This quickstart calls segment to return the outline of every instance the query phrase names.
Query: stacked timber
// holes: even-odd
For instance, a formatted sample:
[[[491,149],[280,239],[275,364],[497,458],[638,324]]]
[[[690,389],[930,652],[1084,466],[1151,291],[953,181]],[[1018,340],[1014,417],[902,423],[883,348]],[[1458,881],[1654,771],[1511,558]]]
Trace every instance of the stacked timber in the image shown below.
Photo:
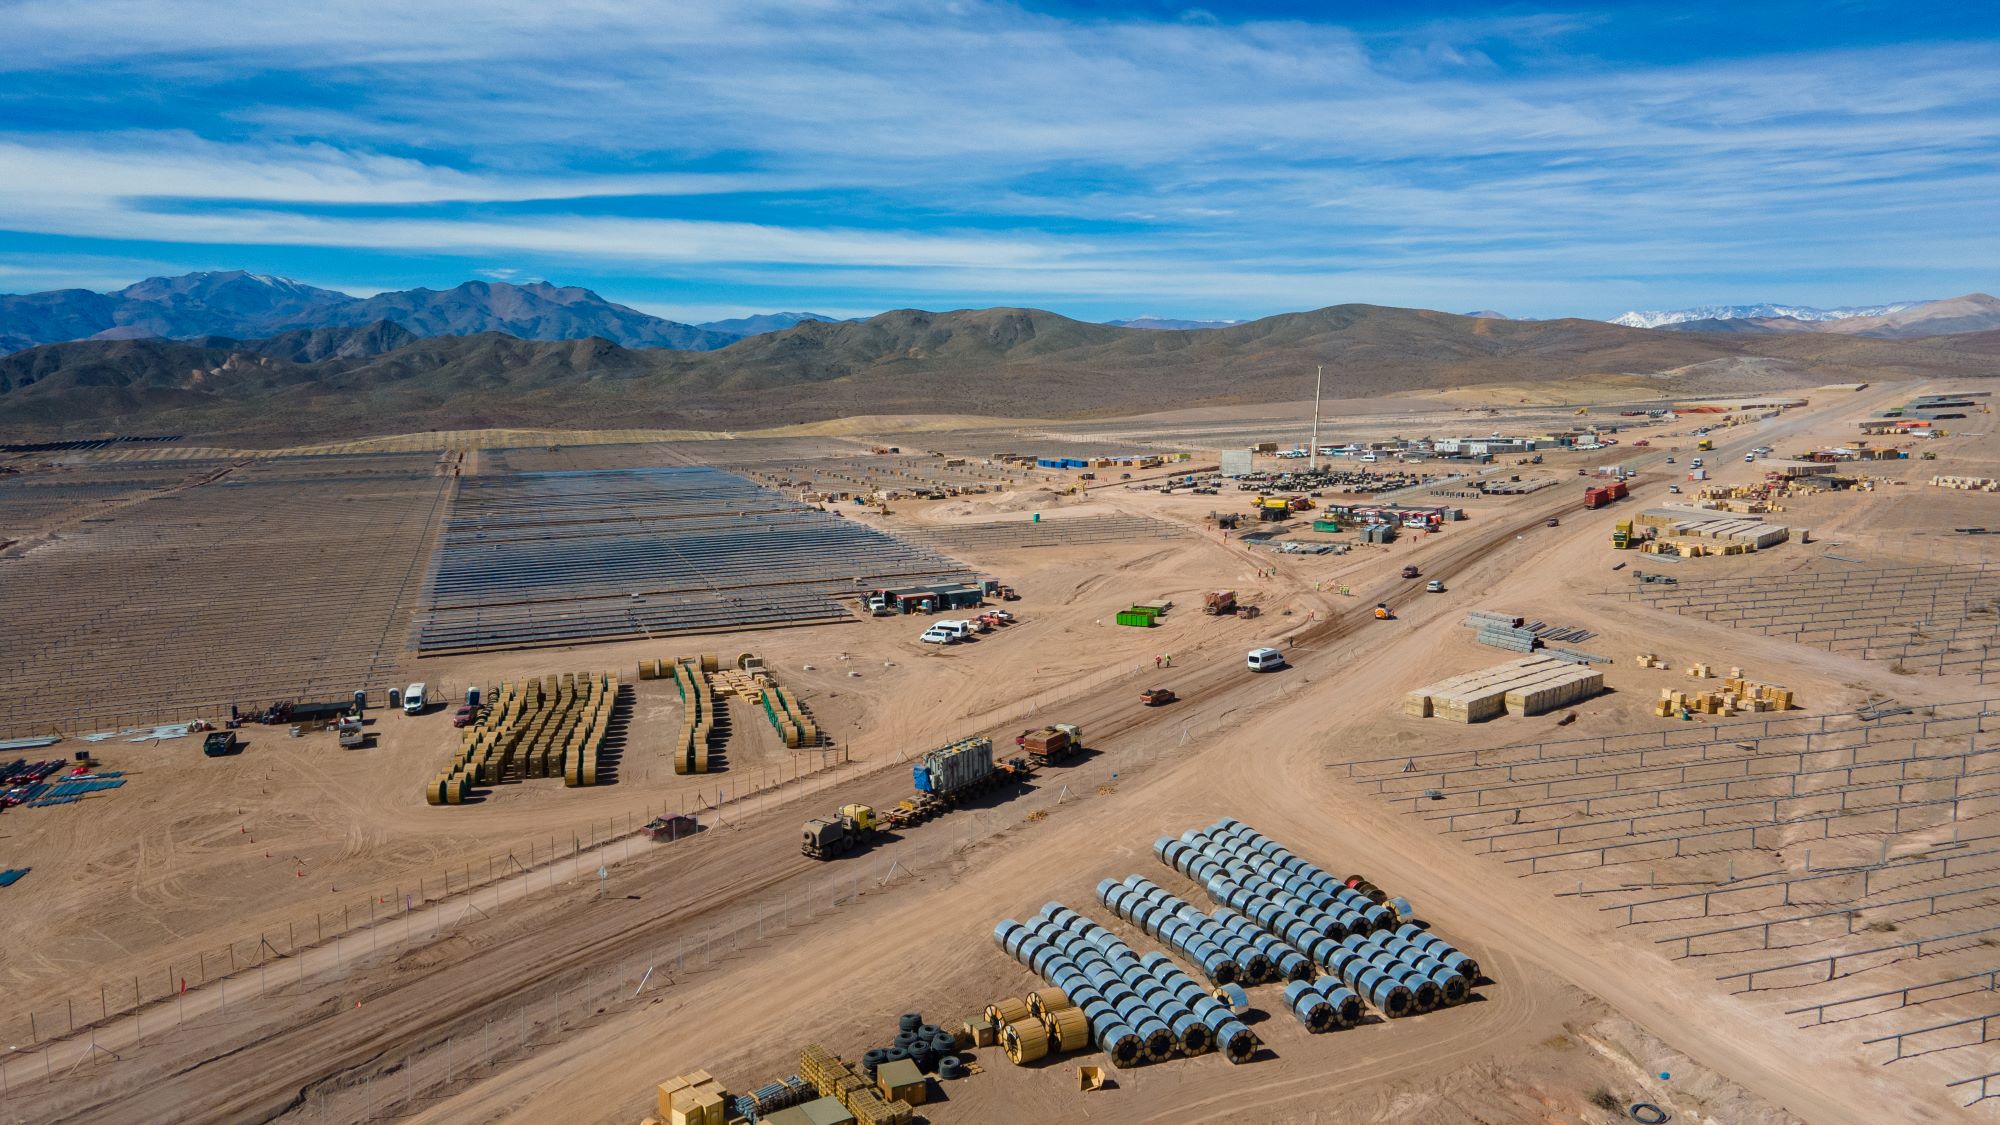
[[[1602,673],[1566,660],[1543,656],[1534,656],[1451,678],[1408,693],[1404,712],[1414,717],[1437,717],[1463,723],[1482,722],[1510,712],[1519,715],[1536,715],[1592,697],[1604,690]]]

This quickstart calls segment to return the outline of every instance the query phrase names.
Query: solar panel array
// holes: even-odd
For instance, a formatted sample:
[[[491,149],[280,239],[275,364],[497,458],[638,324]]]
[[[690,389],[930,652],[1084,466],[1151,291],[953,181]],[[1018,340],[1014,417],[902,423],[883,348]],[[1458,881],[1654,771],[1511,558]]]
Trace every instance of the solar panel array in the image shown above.
[[[705,467],[652,467],[579,471],[509,472],[461,478],[413,638],[414,648],[426,654],[852,620],[852,611],[839,600],[866,589],[922,581],[971,581],[975,577],[964,563],[790,499],[729,472]]]

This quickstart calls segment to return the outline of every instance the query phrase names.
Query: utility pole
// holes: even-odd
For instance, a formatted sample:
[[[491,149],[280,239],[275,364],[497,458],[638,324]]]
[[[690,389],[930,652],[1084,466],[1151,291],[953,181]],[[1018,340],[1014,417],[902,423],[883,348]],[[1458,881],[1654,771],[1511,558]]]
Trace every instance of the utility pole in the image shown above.
[[[1316,369],[1315,391],[1313,417],[1311,432],[1311,443],[1309,449],[1309,471],[1316,471],[1317,466],[1318,448],[1317,436],[1320,418],[1321,389],[1323,381],[1323,365],[1318,365]]]

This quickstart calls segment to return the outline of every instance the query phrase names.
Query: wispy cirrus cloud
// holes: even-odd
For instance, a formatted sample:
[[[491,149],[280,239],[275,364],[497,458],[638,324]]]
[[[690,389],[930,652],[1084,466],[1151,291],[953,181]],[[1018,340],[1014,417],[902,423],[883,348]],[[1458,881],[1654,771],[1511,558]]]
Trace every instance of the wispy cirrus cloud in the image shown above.
[[[725,5],[360,3],[300,10],[198,0],[165,8],[131,0],[27,0],[0,8],[0,39],[38,46],[0,59],[0,225],[56,255],[245,256],[391,274],[501,268],[582,281],[655,306],[974,304],[983,301],[1240,316],[1343,299],[1542,313],[1618,311],[1600,304],[1775,296],[1831,303],[1974,288],[2000,245],[1984,216],[2000,190],[2000,85],[1991,42],[1972,35],[1898,44],[1866,38],[1709,56],[1648,51],[1604,38],[1649,33],[1642,16],[1544,11],[1462,21],[1365,22],[1160,18],[1143,11],[1078,18],[976,0],[944,5],[804,0]]]

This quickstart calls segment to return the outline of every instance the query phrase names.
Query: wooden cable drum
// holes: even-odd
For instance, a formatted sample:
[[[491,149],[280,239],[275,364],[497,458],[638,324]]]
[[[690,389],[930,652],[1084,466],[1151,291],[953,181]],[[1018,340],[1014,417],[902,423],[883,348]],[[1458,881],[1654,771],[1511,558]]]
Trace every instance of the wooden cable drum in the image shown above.
[[[738,655],[734,666],[738,669],[743,669],[747,670],[751,661],[755,659],[754,653],[744,652]]]
[[[1052,1011],[1047,1025],[1051,1038],[1053,1051],[1069,1053],[1087,1049],[1090,1044],[1090,1030],[1088,1020],[1080,1008],[1070,1007]]]
[[[462,805],[465,789],[464,779],[460,778],[454,778],[446,783],[445,792],[446,803],[450,805]]]
[[[588,786],[596,785],[597,762],[594,755],[582,758],[581,779],[583,785]]]
[[[658,661],[650,661],[641,659],[638,663],[638,678],[642,680],[650,680],[657,677]]]
[[[1020,1066],[1042,1059],[1049,1053],[1049,1034],[1038,1021],[1030,1020],[1007,1024],[1002,1033],[1002,1041],[1009,1059]]]
[[[721,663],[719,654],[705,653],[700,656],[700,670],[706,673],[713,673],[720,670]]]
[[[1074,1006],[1066,993],[1060,989],[1051,987],[1030,991],[1025,998],[1030,1015],[1036,1018],[1043,1018],[1054,1011]]]
[[[444,803],[444,791],[448,778],[441,776],[426,785],[424,792],[425,801],[429,805],[436,806]]]
[[[1032,1019],[1032,1014],[1027,1003],[1023,1000],[1015,998],[1004,998],[989,1005],[986,1009],[987,1018],[999,1024],[1010,1024]]]

